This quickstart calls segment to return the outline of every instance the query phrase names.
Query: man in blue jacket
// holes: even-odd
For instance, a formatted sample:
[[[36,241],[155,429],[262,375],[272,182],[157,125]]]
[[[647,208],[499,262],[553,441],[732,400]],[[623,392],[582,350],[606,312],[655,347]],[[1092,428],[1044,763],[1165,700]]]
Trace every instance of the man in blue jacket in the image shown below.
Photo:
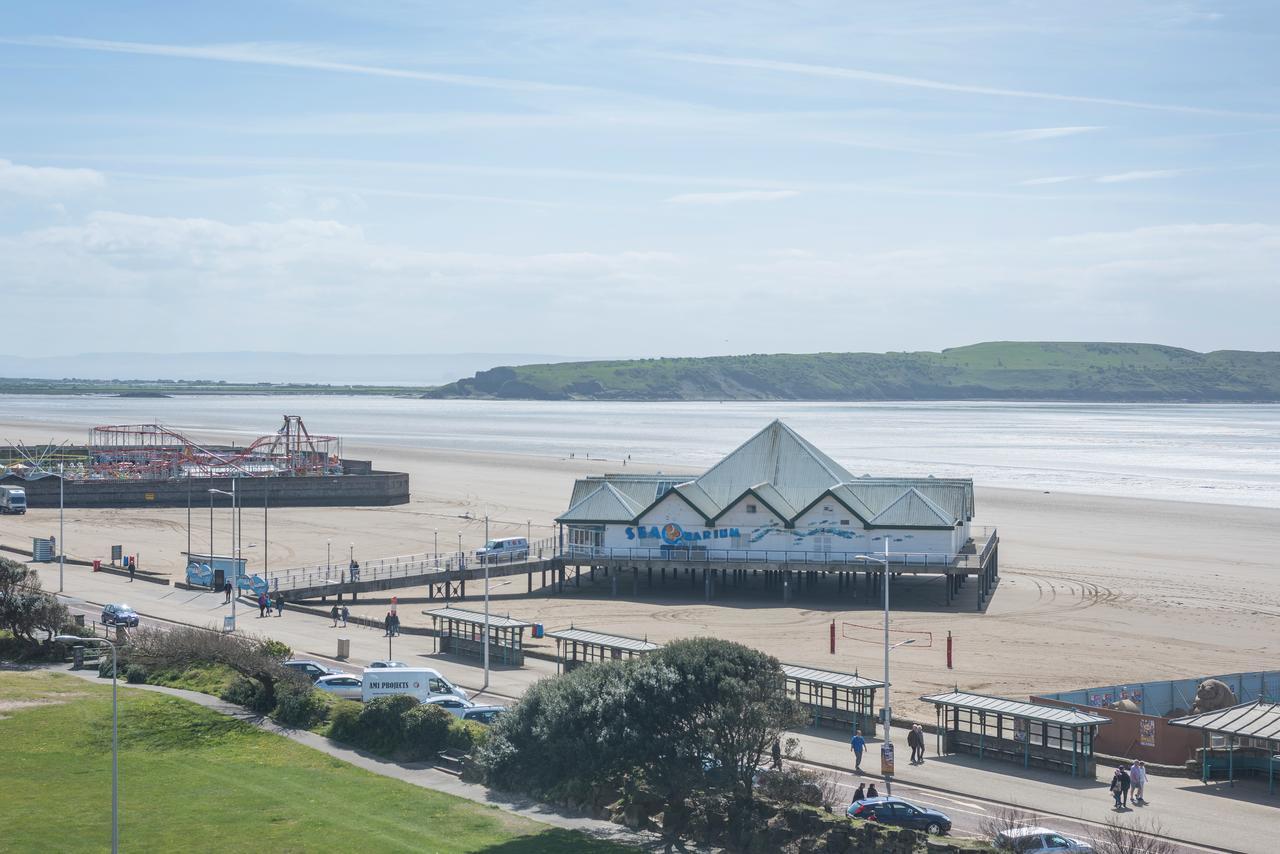
[[[860,729],[856,729],[851,739],[851,749],[855,755],[855,770],[861,772],[861,763],[866,742]]]

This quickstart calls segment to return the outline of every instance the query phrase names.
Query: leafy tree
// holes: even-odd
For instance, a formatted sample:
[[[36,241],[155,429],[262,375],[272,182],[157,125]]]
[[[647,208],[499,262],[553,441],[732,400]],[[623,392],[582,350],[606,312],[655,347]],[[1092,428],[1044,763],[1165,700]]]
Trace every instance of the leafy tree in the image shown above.
[[[224,633],[193,627],[177,626],[166,629],[143,628],[133,633],[126,653],[129,661],[144,665],[154,670],[183,669],[198,663],[220,663],[260,685],[255,705],[259,709],[275,709],[277,687],[283,682],[296,681],[303,685],[305,678],[282,666],[274,641],[233,633]]]
[[[68,620],[67,610],[53,595],[43,591],[39,575],[24,564],[5,558],[0,558],[0,628],[6,628],[12,631],[15,637],[36,643],[35,632],[46,632],[46,641],[51,639]]]

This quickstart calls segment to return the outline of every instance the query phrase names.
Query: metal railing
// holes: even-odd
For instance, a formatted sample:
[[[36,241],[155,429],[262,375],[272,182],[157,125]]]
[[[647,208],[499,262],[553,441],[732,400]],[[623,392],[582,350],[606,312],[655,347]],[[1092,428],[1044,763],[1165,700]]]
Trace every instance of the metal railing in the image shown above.
[[[541,561],[558,556],[555,536],[531,542],[527,551],[515,551],[510,554],[488,555],[481,558],[472,553],[458,552],[439,554],[416,554],[384,558],[364,562],[356,570],[347,565],[321,565],[300,567],[271,572],[268,584],[272,592],[312,588],[321,586],[423,576],[442,576],[487,565],[510,565]],[[423,584],[432,580],[424,577]]]

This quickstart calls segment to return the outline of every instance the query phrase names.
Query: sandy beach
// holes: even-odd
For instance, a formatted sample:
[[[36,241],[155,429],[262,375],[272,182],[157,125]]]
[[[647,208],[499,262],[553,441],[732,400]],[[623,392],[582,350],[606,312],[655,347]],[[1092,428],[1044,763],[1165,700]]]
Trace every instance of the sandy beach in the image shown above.
[[[940,585],[894,587],[893,629],[933,632],[933,646],[906,647],[894,653],[895,708],[926,715],[915,697],[946,686],[1018,698],[1035,692],[1272,668],[1280,648],[1280,510],[1142,499],[985,488],[978,482],[976,525],[1000,528],[1002,580],[986,611],[942,608]],[[345,456],[374,459],[376,467],[410,472],[412,502],[392,508],[283,508],[271,510],[268,555],[272,569],[346,561],[349,550],[361,561],[433,550],[438,537],[440,551],[477,547],[483,536],[482,516],[490,515],[492,534],[550,535],[554,516],[563,511],[574,477],[618,469],[619,462],[348,445]],[[725,596],[708,606],[699,591],[642,587],[634,597],[628,581],[613,599],[609,583],[567,589],[563,596],[527,595],[523,577],[494,591],[495,608],[554,628],[574,624],[660,641],[709,634],[745,642],[793,663],[878,675],[883,665],[875,628],[881,617],[878,602],[818,595],[796,599],[787,607],[762,596]],[[180,573],[188,537],[187,510],[70,510],[65,513],[67,554],[88,559],[104,557],[117,542],[149,569]],[[57,534],[58,511],[41,509],[22,517],[0,516],[0,544],[30,548],[30,537]],[[83,438],[79,425],[5,423],[0,416],[0,435],[32,441]],[[245,507],[243,539],[251,570],[262,568],[263,516],[260,508]],[[207,498],[193,510],[190,534],[194,551],[208,548],[210,516]],[[224,502],[213,514],[214,550],[226,551],[230,515]],[[400,596],[406,621],[422,620],[417,590]],[[955,670],[945,668],[946,632],[956,637]],[[834,619],[840,629],[836,656],[828,652],[828,626]],[[357,609],[380,614],[386,607],[375,599]],[[636,471],[653,468],[636,459]]]

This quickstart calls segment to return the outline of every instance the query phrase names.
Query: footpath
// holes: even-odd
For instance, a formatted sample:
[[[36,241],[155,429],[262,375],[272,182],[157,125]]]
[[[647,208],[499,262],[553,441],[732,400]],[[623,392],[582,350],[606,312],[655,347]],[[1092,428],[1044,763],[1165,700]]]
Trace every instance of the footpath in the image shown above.
[[[926,762],[918,767],[906,764],[905,733],[896,732],[898,784],[977,798],[1035,812],[1102,824],[1114,815],[1103,779],[1082,779],[996,761],[979,764],[975,756],[935,757],[935,742],[930,735]],[[1211,850],[1268,854],[1279,850],[1273,829],[1280,825],[1280,795],[1268,796],[1265,781],[1238,781],[1233,788],[1224,782],[1201,783],[1198,779],[1153,777],[1146,788],[1150,804],[1140,812],[1143,820],[1160,823],[1163,836]],[[355,671],[374,659],[394,658],[415,666],[432,666],[460,686],[476,692],[483,686],[483,671],[477,662],[433,653],[434,638],[420,635],[401,635],[388,641],[380,628],[353,625],[334,629],[330,618],[285,609],[283,617],[259,618],[256,606],[237,605],[237,627],[244,632],[267,634],[292,646],[297,657],[316,657],[333,662],[339,636],[350,640],[350,657],[339,665]],[[74,606],[78,598],[89,604],[79,610],[96,614],[103,603],[126,601],[145,617],[206,627],[218,626],[230,611],[222,594],[137,583],[79,569],[66,572],[67,603]],[[808,762],[845,773],[853,770],[846,732],[812,728],[794,733]],[[488,695],[499,703],[521,696],[534,681],[555,674],[555,663],[526,657],[526,667],[491,667]],[[57,588],[57,566],[35,564],[47,589]],[[878,770],[878,741],[870,739],[864,767]],[[1109,780],[1111,767],[1099,766],[1098,777]]]
[[[309,731],[286,728],[243,707],[231,704],[206,694],[161,686],[134,684],[124,688],[147,690],[174,696],[245,722],[376,774],[486,805],[495,806],[529,819],[560,828],[579,831],[594,838],[638,847],[645,850],[659,850],[663,845],[657,834],[638,832],[609,822],[570,813],[524,797],[497,792],[482,785],[464,782],[455,776],[425,763],[399,763],[339,744]],[[96,675],[96,671],[73,671],[66,667],[50,667],[98,684],[106,682]]]

